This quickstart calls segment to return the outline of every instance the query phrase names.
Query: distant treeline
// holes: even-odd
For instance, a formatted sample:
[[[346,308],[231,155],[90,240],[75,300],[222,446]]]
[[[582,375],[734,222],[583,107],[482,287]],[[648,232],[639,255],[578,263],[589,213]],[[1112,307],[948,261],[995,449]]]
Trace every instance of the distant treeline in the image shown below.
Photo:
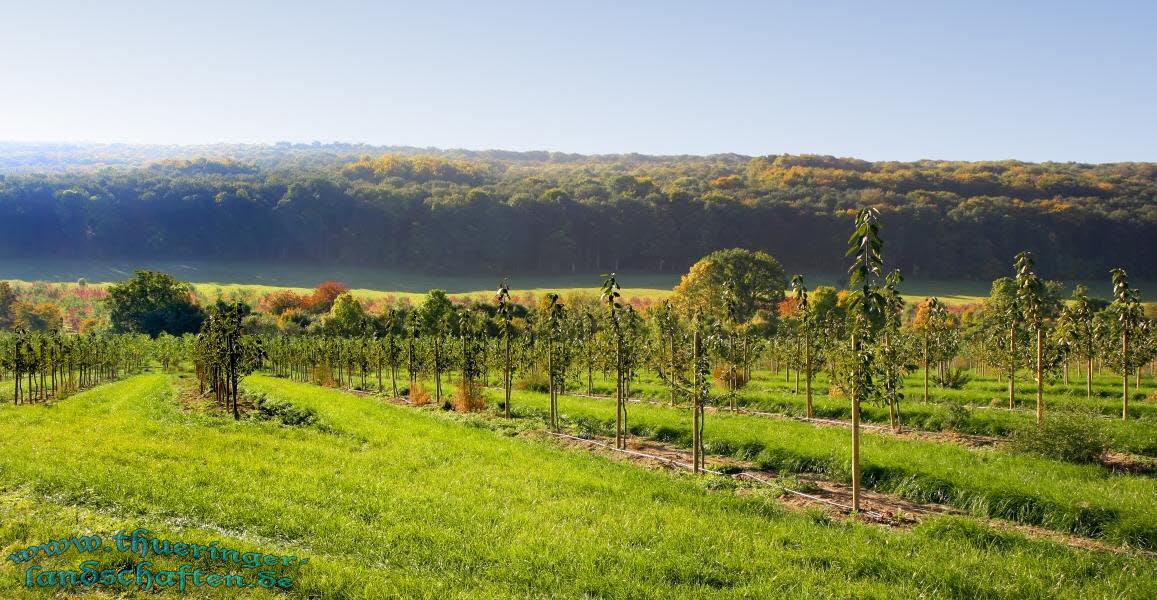
[[[120,259],[145,258],[315,262],[453,273],[561,272],[624,269],[678,273],[712,250],[738,246],[769,251],[791,271],[838,272],[846,261],[831,249],[843,246],[857,208],[871,204],[882,210],[888,263],[912,277],[987,279],[1009,274],[1013,255],[1024,249],[1035,252],[1042,274],[1051,278],[1104,279],[1110,267],[1123,266],[1138,279],[1157,278],[1157,163],[1107,164],[992,162],[872,162],[823,156],[708,157],[589,156],[549,153],[396,150],[381,156],[358,155],[368,147],[279,145],[196,148],[210,159],[157,151],[165,160],[144,164],[149,151],[130,146],[32,151],[0,145],[0,164],[44,165],[47,170],[10,169],[0,177],[0,256]]]

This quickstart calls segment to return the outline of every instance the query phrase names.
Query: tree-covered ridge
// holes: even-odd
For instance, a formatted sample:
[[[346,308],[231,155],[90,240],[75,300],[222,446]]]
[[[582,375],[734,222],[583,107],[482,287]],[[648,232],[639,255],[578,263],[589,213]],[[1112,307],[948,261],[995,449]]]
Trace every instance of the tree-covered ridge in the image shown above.
[[[842,257],[836,252],[858,208],[874,205],[888,222],[889,261],[916,278],[991,278],[1005,272],[1007,258],[1026,248],[1036,254],[1042,276],[1053,278],[1101,278],[1109,267],[1124,266],[1141,279],[1157,277],[1157,163],[1104,164],[934,161],[874,162],[814,155],[751,157],[735,155],[652,157],[637,155],[588,156],[543,152],[398,151],[378,156],[357,153],[362,146],[228,146],[200,157],[162,153],[163,159],[138,166],[80,168],[69,162],[70,169],[0,174],[0,256],[124,258],[148,257],[324,262],[445,272],[585,272],[609,269],[679,272],[710,251],[739,246],[768,251],[793,271],[842,271]],[[128,166],[145,162],[141,155],[117,154]]]

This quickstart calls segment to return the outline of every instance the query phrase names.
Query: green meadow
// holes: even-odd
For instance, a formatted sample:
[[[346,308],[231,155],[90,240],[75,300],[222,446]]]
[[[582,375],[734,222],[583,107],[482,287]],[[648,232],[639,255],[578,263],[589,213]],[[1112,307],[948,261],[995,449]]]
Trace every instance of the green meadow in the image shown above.
[[[190,597],[274,596],[340,598],[566,597],[1033,598],[1148,598],[1157,594],[1152,558],[1130,552],[1120,554],[1078,549],[993,528],[970,518],[935,518],[911,529],[891,529],[832,518],[813,510],[785,509],[768,489],[745,488],[728,479],[661,472],[555,445],[531,433],[542,424],[531,416],[506,425],[485,417],[397,406],[381,399],[260,376],[248,378],[246,389],[313,413],[309,423],[292,426],[251,417],[237,422],[177,401],[178,375],[148,374],[96,388],[50,405],[0,407],[0,540],[5,555],[49,539],[143,527],[158,536],[311,559],[309,564],[283,570],[294,582],[289,593],[198,588],[184,593]],[[25,589],[23,565],[0,565],[0,597],[45,597],[49,592]],[[46,569],[74,568],[84,557],[73,552],[39,562]],[[98,558],[130,569],[140,558],[114,551]],[[179,559],[223,574],[252,571],[205,561]],[[1132,487],[1108,485],[1104,493],[1115,501]],[[575,412],[579,399],[565,398],[564,412]],[[1135,513],[1152,525],[1149,508],[1138,506]],[[96,594],[109,597],[126,591],[112,587]],[[868,441],[868,457],[884,442]],[[593,412],[606,401],[587,399]],[[166,558],[157,564],[171,569],[177,562]],[[528,403],[537,396],[523,393],[518,402]],[[1152,506],[1152,495],[1132,498]]]

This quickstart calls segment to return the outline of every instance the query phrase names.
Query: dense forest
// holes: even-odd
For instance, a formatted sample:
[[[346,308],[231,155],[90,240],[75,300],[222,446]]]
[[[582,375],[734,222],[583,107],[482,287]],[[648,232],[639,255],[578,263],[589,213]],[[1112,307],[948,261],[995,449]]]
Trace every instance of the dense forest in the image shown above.
[[[47,146],[0,144],[0,256],[111,259],[156,258],[299,262],[375,266],[444,273],[559,273],[627,269],[651,272],[682,272],[698,258],[716,249],[740,246],[770,252],[792,271],[840,272],[845,259],[827,249],[841,246],[859,207],[876,206],[888,227],[889,261],[910,277],[984,279],[1005,274],[1010,257],[1027,248],[1036,254],[1043,277],[1104,279],[1110,267],[1122,266],[1141,279],[1157,278],[1157,163],[1103,164],[996,162],[875,162],[815,155],[741,156],[572,155],[547,152],[464,151],[348,145],[205,146],[201,147]]]

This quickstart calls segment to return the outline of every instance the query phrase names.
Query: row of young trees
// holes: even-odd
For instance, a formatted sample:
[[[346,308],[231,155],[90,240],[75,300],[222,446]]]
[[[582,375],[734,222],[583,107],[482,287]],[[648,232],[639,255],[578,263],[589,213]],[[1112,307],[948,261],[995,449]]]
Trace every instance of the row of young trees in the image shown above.
[[[850,339],[855,335],[876,342],[878,356],[888,368],[878,400],[888,406],[893,427],[900,428],[903,375],[923,369],[925,402],[929,400],[931,383],[955,387],[963,376],[952,364],[985,365],[1010,379],[1010,407],[1016,407],[1015,378],[1027,370],[1037,383],[1038,415],[1043,417],[1043,382],[1067,373],[1067,366],[1079,361],[1090,378],[1093,360],[1134,376],[1155,357],[1153,329],[1122,273],[1116,274],[1121,297],[1112,303],[1094,301],[1079,287],[1067,303],[1058,299],[1054,285],[1031,278],[1031,255],[1018,256],[1019,278],[999,279],[981,310],[959,315],[933,297],[917,305],[908,319],[899,292],[900,274],[874,275],[883,267],[867,246],[858,248],[857,278],[868,278],[870,288],[841,293],[827,286],[809,290],[800,275],[792,279],[792,296],[780,302],[773,320],[757,312],[745,322],[735,318],[734,293],[726,283],[720,289],[722,311],[680,310],[677,302],[665,302],[642,311],[621,301],[616,277],[607,277],[600,304],[576,297],[566,305],[558,295],[548,294],[532,309],[511,302],[505,282],[493,302],[456,305],[436,290],[418,307],[396,307],[378,316],[365,313],[351,296],[339,298],[325,328],[341,335],[268,337],[263,344],[276,374],[364,387],[368,381],[398,394],[399,373],[408,373],[407,390],[428,374],[433,380],[435,401],[443,402],[441,381],[453,371],[465,383],[489,382],[491,373],[498,374],[506,390],[517,380],[551,394],[552,402],[567,388],[593,394],[594,373],[615,378],[615,396],[628,396],[638,369],[650,369],[668,385],[671,402],[685,401],[693,334],[698,331],[723,403],[732,410],[756,360],[767,359],[796,379],[796,391],[806,394],[807,416],[812,416],[813,377],[826,369],[835,393],[850,394],[857,382],[846,379]],[[865,231],[879,231],[869,215]]]
[[[192,347],[192,360],[203,396],[208,390],[213,393],[218,404],[231,409],[235,419],[240,419],[240,380],[258,368],[266,356],[261,340],[246,331],[244,319],[251,309],[246,305],[238,303],[232,304],[219,303],[210,308]]]
[[[503,391],[504,413],[509,417],[515,380],[549,394],[549,426],[558,430],[558,395],[568,390],[593,394],[595,373],[614,384],[616,446],[626,447],[632,381],[642,369],[652,370],[669,388],[670,401],[692,406],[694,465],[701,470],[704,408],[711,404],[737,411],[739,394],[757,360],[766,359],[803,382],[808,417],[812,416],[813,377],[827,368],[833,394],[845,394],[852,404],[853,502],[859,507],[859,406],[868,401],[888,406],[892,427],[900,429],[904,375],[923,368],[925,401],[930,397],[930,380],[950,386],[962,376],[952,363],[984,364],[1013,378],[1026,368],[1036,382],[1037,419],[1044,419],[1043,384],[1073,361],[1100,360],[1124,375],[1123,417],[1128,417],[1128,379],[1157,356],[1152,327],[1123,271],[1113,271],[1114,301],[1097,303],[1080,287],[1068,303],[1058,299],[1059,286],[1036,276],[1032,254],[1022,253],[1014,259],[1013,276],[995,281],[992,295],[977,312],[958,314],[933,297],[919,304],[909,318],[899,290],[903,280],[898,271],[885,269],[879,213],[869,208],[859,214],[849,245],[851,290],[809,289],[801,276],[792,277],[790,296],[766,307],[743,310],[749,298],[733,280],[707,281],[695,291],[717,299],[717,303],[698,304],[679,297],[641,312],[622,300],[617,276],[606,276],[598,303],[574,299],[568,306],[557,294],[545,294],[534,309],[512,303],[507,282],[500,284],[494,302],[456,306],[437,290],[416,308],[394,308],[379,316],[366,314],[349,295],[337,299],[332,315],[348,335],[335,337],[275,336],[264,341],[272,371],[283,376],[354,386],[376,380],[378,389],[396,395],[411,393],[426,377],[435,380],[435,400],[442,402],[441,380],[457,371],[461,389],[488,384],[496,373]],[[408,389],[399,389],[400,372],[408,374]],[[722,391],[712,395],[712,377]]]
[[[47,397],[159,361],[165,369],[191,358],[202,388],[240,419],[240,379],[264,365],[280,376],[367,389],[374,381],[381,392],[415,398],[432,379],[434,401],[445,406],[443,380],[457,376],[460,405],[470,408],[495,373],[500,376],[506,416],[511,416],[514,382],[549,393],[549,427],[559,430],[559,396],[569,390],[595,394],[595,375],[614,383],[616,447],[627,447],[631,385],[642,370],[651,370],[668,387],[670,403],[691,405],[695,469],[702,470],[705,407],[739,410],[741,392],[758,360],[768,359],[803,386],[810,418],[814,376],[827,369],[831,394],[847,396],[851,404],[853,505],[859,508],[859,409],[866,401],[888,406],[892,427],[900,429],[904,375],[922,366],[926,402],[933,371],[940,386],[960,376],[951,366],[962,359],[984,364],[1010,378],[1010,409],[1016,405],[1014,377],[1028,369],[1036,383],[1036,417],[1044,420],[1043,386],[1048,377],[1065,376],[1072,361],[1090,366],[1097,359],[1123,375],[1122,417],[1129,418],[1129,379],[1157,355],[1152,327],[1124,270],[1113,270],[1113,301],[1095,301],[1080,287],[1067,303],[1059,298],[1059,286],[1037,276],[1033,256],[1025,251],[1014,258],[1012,276],[994,281],[991,295],[979,310],[958,315],[933,297],[917,305],[909,318],[899,271],[886,269],[879,211],[860,210],[848,245],[850,290],[809,289],[803,276],[793,276],[788,297],[782,269],[766,254],[734,250],[713,253],[694,267],[670,300],[641,311],[623,300],[617,275],[605,276],[598,299],[545,294],[533,308],[512,302],[507,282],[501,283],[493,301],[458,304],[436,289],[419,306],[399,306],[371,315],[348,293],[335,298],[318,336],[260,336],[250,329],[251,306],[219,302],[206,310],[196,337],[127,335],[99,337],[17,332],[4,338],[3,368],[13,376],[16,400]],[[156,311],[132,293],[128,322],[151,322]],[[179,289],[171,297],[185,304],[188,295]],[[711,378],[722,391],[712,394]]]
[[[12,387],[12,401],[16,404],[40,402],[61,398],[71,393],[148,368],[154,354],[154,342],[144,335],[108,335],[63,333],[58,331],[34,332],[18,329],[10,332],[0,332],[0,382],[10,379]]]

